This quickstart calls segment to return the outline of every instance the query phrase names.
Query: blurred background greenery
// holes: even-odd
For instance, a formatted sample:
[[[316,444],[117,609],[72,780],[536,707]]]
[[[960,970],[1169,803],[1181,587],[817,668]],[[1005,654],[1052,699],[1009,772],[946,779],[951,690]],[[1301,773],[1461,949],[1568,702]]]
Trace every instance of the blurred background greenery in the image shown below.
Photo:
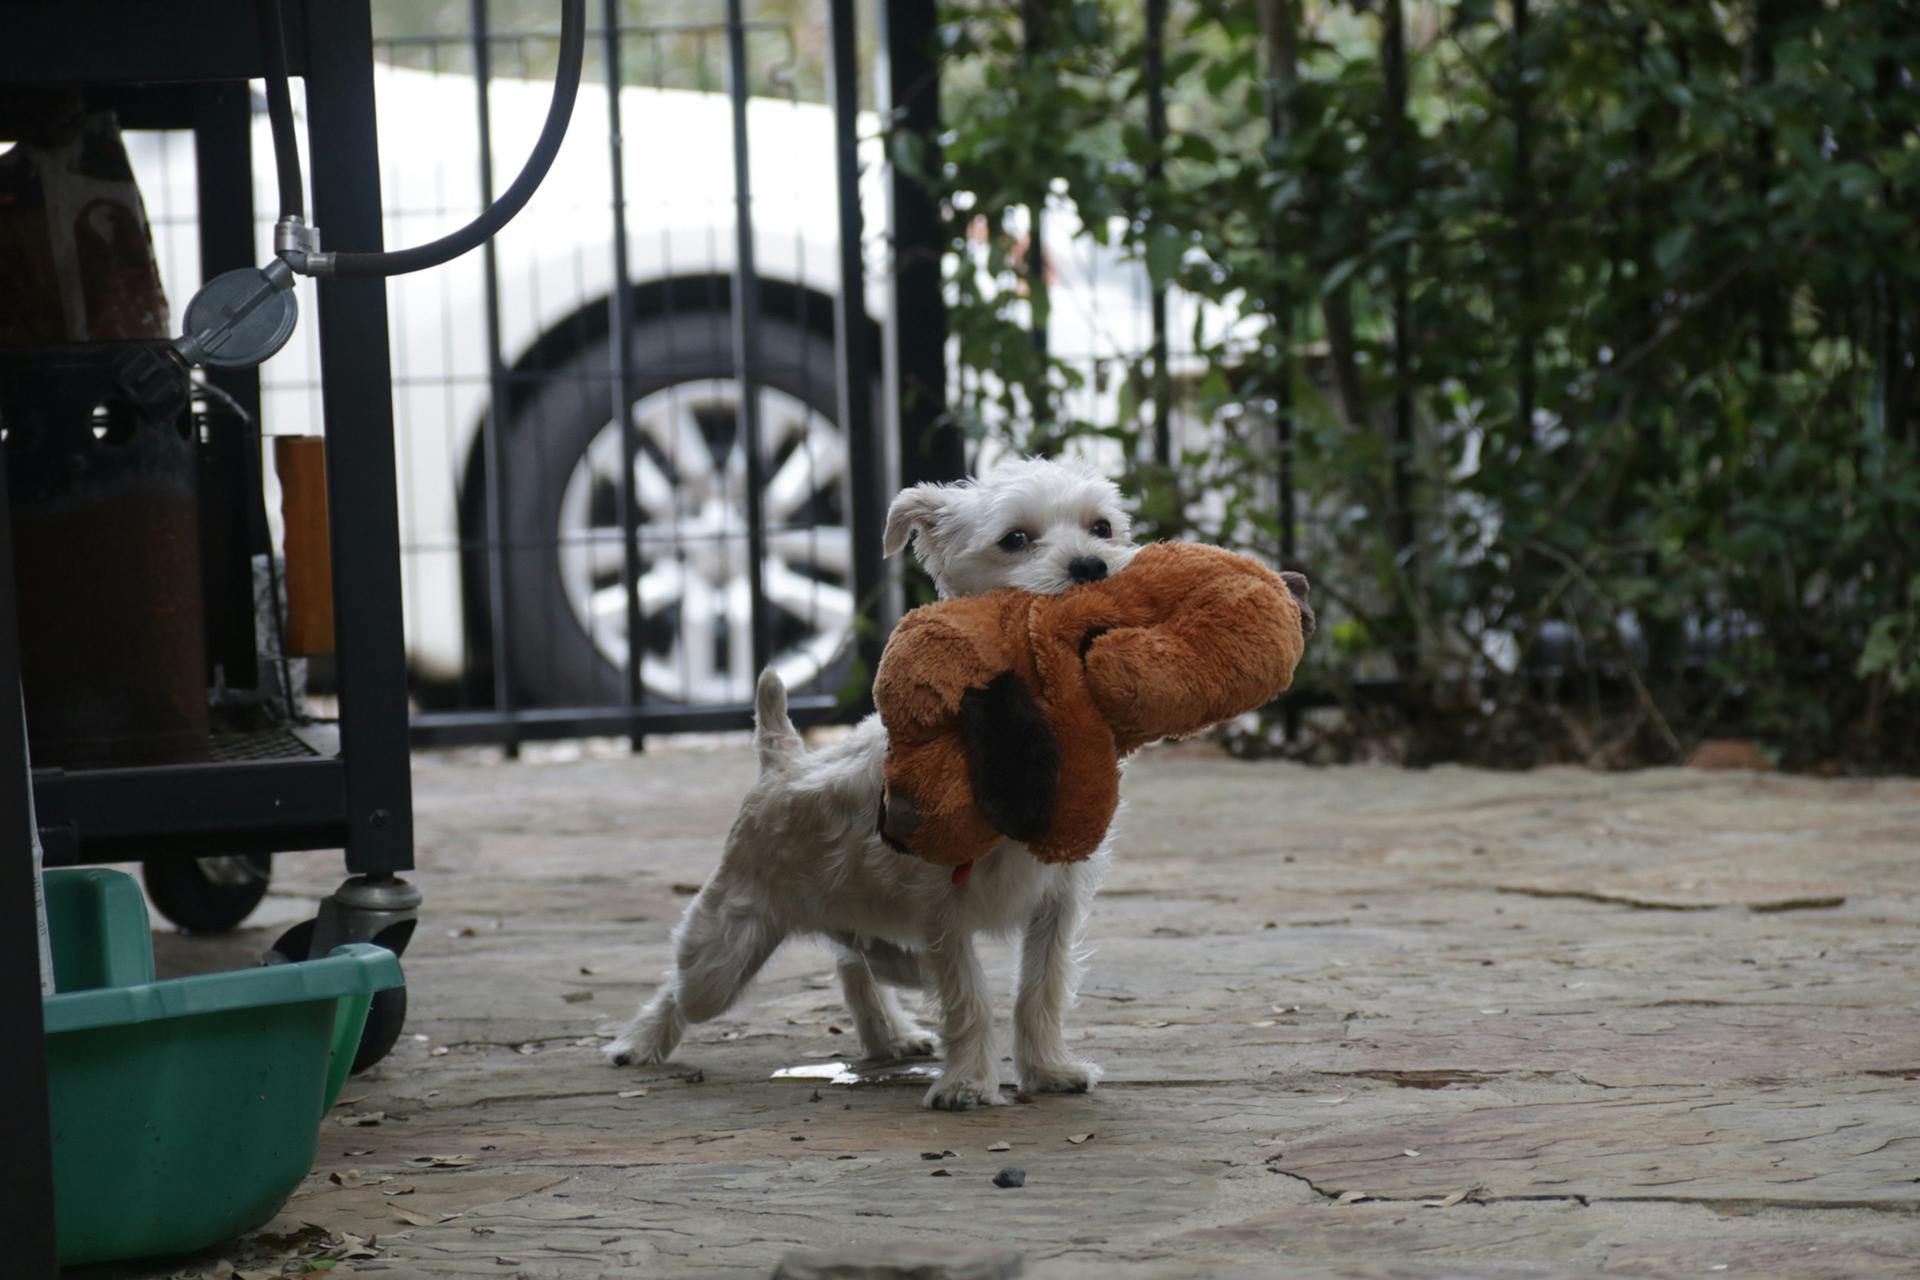
[[[1830,769],[1920,766],[1920,468],[1915,366],[1920,21],[1898,0],[1325,2],[1034,0],[943,7],[948,133],[938,180],[950,204],[955,328],[964,365],[1001,375],[973,380],[957,409],[977,432],[1008,422],[1029,448],[1089,433],[1120,441],[1151,527],[1276,553],[1289,544],[1330,609],[1305,677],[1346,711],[1291,747],[1321,757],[1629,764],[1680,760],[1707,737],[1742,736],[1782,765]],[[1023,250],[1029,207],[1050,198],[1144,263],[1154,282],[1207,298],[1235,320],[1224,339],[1175,333],[1106,371],[1056,361],[1027,337],[1027,298],[1045,299],[1046,281]],[[1087,377],[1122,378],[1118,420],[1077,421],[1067,409]],[[1285,465],[1299,506],[1285,528],[1277,478]]]

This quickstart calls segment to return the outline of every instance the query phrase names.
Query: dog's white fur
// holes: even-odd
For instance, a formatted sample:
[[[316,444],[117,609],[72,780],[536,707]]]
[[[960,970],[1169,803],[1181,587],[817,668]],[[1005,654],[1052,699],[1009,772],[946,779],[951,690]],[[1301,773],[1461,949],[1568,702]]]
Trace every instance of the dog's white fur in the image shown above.
[[[1014,1001],[1014,1064],[1019,1087],[1030,1093],[1087,1090],[1097,1081],[1098,1068],[1069,1055],[1061,1025],[1078,977],[1077,938],[1088,905],[1109,863],[1105,847],[1084,863],[1043,865],[1016,842],[1005,842],[956,887],[947,869],[891,850],[876,835],[887,737],[877,716],[870,716],[839,742],[809,753],[788,718],[785,687],[770,670],[758,682],[755,744],[761,771],[729,833],[722,860],[674,929],[675,968],[604,1053],[616,1065],[665,1061],[688,1025],[726,1012],[777,947],[792,934],[822,935],[835,948],[840,983],[864,1051],[873,1060],[931,1054],[936,1040],[903,1012],[892,988],[926,988],[938,1007],[945,1066],[924,1100],[930,1107],[957,1110],[1003,1102],[976,934],[1022,934]],[[1087,575],[1089,556],[1113,573],[1135,554],[1117,486],[1091,469],[1076,463],[1030,460],[1007,464],[978,481],[912,487],[896,497],[885,525],[885,552],[896,555],[910,540],[943,598],[1007,587],[1057,594]],[[1015,529],[1027,534],[1025,545],[1001,546]]]

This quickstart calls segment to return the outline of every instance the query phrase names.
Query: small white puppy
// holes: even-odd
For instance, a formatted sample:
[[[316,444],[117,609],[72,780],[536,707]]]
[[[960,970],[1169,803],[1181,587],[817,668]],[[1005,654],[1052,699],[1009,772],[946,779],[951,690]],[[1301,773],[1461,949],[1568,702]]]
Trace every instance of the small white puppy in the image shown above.
[[[675,969],[604,1053],[614,1065],[664,1062],[689,1024],[722,1015],[784,939],[797,934],[821,935],[834,947],[842,989],[868,1058],[895,1059],[933,1053],[936,1039],[903,1013],[892,987],[931,989],[939,1010],[945,1067],[924,1100],[930,1107],[957,1110],[1003,1102],[984,975],[975,951],[975,934],[1022,932],[1014,1002],[1014,1065],[1019,1087],[1030,1093],[1087,1090],[1097,1080],[1098,1068],[1069,1055],[1061,1025],[1077,980],[1076,940],[1086,907],[1109,863],[1106,849],[1084,863],[1043,865],[1016,842],[1006,841],[957,886],[949,869],[892,851],[877,834],[887,736],[876,714],[835,744],[809,753],[788,718],[784,685],[769,671],[758,682],[755,743],[761,770],[728,836],[723,858],[674,929]],[[1135,553],[1117,486],[1086,465],[1031,460],[1005,464],[978,481],[908,488],[891,505],[884,533],[885,554],[897,554],[911,540],[943,598],[1009,587],[1054,594],[1124,569]]]

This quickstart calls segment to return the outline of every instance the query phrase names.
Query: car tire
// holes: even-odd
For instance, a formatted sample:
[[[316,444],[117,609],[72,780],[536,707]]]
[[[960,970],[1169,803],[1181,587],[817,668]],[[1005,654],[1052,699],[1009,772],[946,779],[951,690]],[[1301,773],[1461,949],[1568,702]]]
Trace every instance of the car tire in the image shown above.
[[[626,703],[624,596],[619,577],[594,592],[592,610],[583,610],[576,574],[571,596],[562,561],[561,522],[577,511],[581,468],[590,467],[589,450],[604,450],[620,431],[611,411],[611,389],[618,372],[611,341],[579,352],[542,376],[542,385],[516,414],[503,448],[505,475],[503,510],[506,662],[517,696],[530,706],[597,707]],[[837,490],[815,494],[809,518],[850,526],[849,489],[845,481],[844,430],[837,425],[835,352],[831,338],[771,316],[759,325],[764,443],[770,437],[765,406],[775,400],[805,420],[800,433],[812,451],[823,427],[838,433],[841,463]],[[635,384],[629,412],[640,420],[648,407],[735,387],[730,319],[724,311],[643,318],[628,333],[628,351]],[[650,434],[640,444],[675,495],[673,513],[643,506],[641,521],[681,530],[699,517],[680,508],[688,482],[681,473],[699,464],[697,451],[680,448],[669,458]],[[713,680],[704,691],[651,679],[642,695],[648,702],[689,705],[751,700],[734,673],[725,698],[714,696]],[[606,512],[619,482],[590,478],[589,524],[618,536],[617,516]],[[675,642],[673,607],[642,619],[649,648]],[[716,473],[730,461],[723,413],[711,423],[701,416]],[[844,676],[848,659],[843,652],[814,675],[818,686],[831,690]],[[736,626],[715,643],[729,656],[743,640]],[[792,619],[782,615],[776,626],[775,649],[792,636]],[[681,551],[644,533],[642,547],[661,547],[662,562]],[[784,456],[777,443],[764,445],[770,477]],[[607,611],[604,629],[597,611],[603,597],[620,606]],[[839,585],[851,600],[851,571]],[[617,563],[619,550],[602,546]]]

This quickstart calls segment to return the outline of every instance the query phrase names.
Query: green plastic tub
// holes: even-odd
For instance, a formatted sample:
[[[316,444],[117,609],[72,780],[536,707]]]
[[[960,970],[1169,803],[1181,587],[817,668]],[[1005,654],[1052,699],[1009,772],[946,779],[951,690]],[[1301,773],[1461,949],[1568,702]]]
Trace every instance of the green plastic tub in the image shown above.
[[[44,1000],[60,1260],[68,1265],[193,1251],[261,1225],[274,1215],[312,1167],[320,1121],[339,1094],[360,1037],[372,992],[402,984],[398,958],[383,948],[363,944],[340,947],[321,960],[155,982],[147,911],[138,884],[120,871],[50,870],[45,877],[57,993]]]

